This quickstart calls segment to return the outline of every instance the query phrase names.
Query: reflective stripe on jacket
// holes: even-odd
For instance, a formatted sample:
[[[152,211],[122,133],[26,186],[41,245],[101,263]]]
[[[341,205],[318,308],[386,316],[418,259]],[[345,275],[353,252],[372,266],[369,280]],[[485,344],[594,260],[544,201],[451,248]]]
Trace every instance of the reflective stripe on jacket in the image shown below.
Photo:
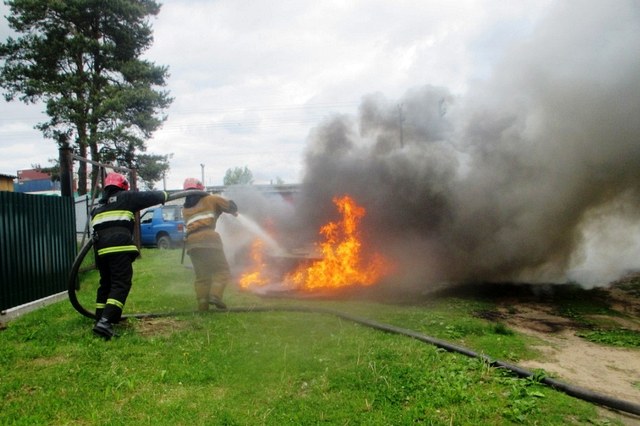
[[[95,237],[94,248],[99,256],[107,254],[129,252],[137,254],[138,250],[133,240],[133,232],[135,224],[135,217],[134,213],[144,208],[163,203],[167,200],[168,194],[163,191],[146,191],[142,192],[120,191],[103,200],[93,210],[91,214],[91,226]]]
[[[222,242],[220,236],[215,230],[218,217],[223,213],[235,213],[237,207],[234,202],[217,195],[208,195],[203,197],[193,206],[183,208],[183,215],[187,229],[186,246],[187,250],[198,247],[211,247],[222,248]]]

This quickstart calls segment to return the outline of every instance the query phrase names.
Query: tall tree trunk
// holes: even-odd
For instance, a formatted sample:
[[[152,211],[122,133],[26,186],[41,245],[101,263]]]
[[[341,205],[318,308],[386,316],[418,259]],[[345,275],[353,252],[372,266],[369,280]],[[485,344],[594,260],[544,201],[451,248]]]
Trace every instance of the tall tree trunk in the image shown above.
[[[94,187],[98,190],[97,184],[101,178],[100,167],[96,166],[93,166],[91,175],[92,181],[92,192]],[[90,144],[91,158],[92,160],[99,163],[101,161],[100,156],[97,145],[98,144],[92,143]]]

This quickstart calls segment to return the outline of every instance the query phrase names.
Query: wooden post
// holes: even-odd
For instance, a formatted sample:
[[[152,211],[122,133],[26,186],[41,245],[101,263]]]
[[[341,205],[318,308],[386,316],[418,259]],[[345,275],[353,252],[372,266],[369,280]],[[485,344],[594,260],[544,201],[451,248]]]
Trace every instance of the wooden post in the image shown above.
[[[140,222],[140,212],[136,211],[134,214],[135,219],[134,234],[134,242],[140,251],[141,247]],[[138,191],[137,184],[137,169],[133,168],[130,171],[130,191]]]
[[[72,197],[73,193],[72,164],[73,166],[72,150],[69,146],[64,146],[59,149],[60,180],[61,192],[61,196],[65,196]]]

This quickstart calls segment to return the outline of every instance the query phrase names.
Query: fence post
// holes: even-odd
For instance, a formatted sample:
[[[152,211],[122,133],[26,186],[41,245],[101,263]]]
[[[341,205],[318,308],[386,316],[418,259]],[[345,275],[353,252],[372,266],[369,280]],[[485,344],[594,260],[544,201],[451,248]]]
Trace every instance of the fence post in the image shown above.
[[[136,211],[134,214],[135,219],[134,234],[134,243],[137,247],[140,252],[141,246],[141,239],[139,223],[140,223],[140,212]],[[138,191],[137,178],[137,168],[130,168],[131,191]]]
[[[72,149],[67,146],[59,148],[60,181],[61,185],[61,196],[66,196],[70,197],[73,196],[72,175],[72,166],[73,162],[72,153]]]

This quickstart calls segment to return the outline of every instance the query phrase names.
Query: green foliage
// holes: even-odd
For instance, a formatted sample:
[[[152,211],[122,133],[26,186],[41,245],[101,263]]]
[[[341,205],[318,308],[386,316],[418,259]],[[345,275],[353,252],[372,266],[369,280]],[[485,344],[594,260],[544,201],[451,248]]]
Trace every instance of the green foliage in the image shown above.
[[[49,120],[35,126],[48,138],[52,139],[61,147],[73,147],[80,156],[99,162],[114,161],[126,167],[132,167],[136,153],[145,150],[144,138],[149,138],[165,119],[161,112],[169,106],[172,100],[166,91],[161,90],[168,75],[168,69],[140,58],[143,52],[150,47],[153,40],[148,18],[159,13],[160,6],[153,0],[123,0],[100,2],[81,0],[70,2],[36,2],[28,0],[11,0],[6,2],[11,9],[7,19],[10,27],[20,35],[16,38],[10,37],[0,45],[0,85],[7,100],[18,99],[26,103],[44,101]],[[82,194],[86,187],[86,167],[79,168],[79,189]]]
[[[613,329],[611,330],[599,330],[581,331],[575,334],[592,342],[613,346],[635,348],[640,348],[640,332],[634,330],[622,329]]]
[[[238,167],[233,168],[235,169],[229,169],[227,170],[223,179],[223,183],[225,186],[236,185],[249,185],[253,183],[253,174],[247,166],[244,166],[244,168]]]
[[[503,323],[497,322],[499,323],[494,324],[493,327],[493,332],[496,334],[508,336],[508,335],[512,335],[515,333],[510,329]]]
[[[116,327],[120,337],[107,342],[91,336],[92,321],[77,314],[66,300],[15,319],[0,335],[0,424],[46,425],[51,424],[211,424],[215,425],[356,424],[378,425],[403,424],[585,424],[597,421],[600,415],[594,406],[541,385],[542,372],[529,379],[519,379],[478,359],[445,351],[404,336],[385,333],[324,314],[308,312],[183,313],[194,308],[193,271],[180,265],[180,250],[143,249],[142,257],[134,263],[134,285],[125,308],[125,313],[174,311],[177,315],[148,319],[131,319]],[[525,340],[515,333],[505,334],[494,325],[470,316],[479,304],[449,298],[423,306],[401,306],[360,301],[264,299],[231,287],[224,298],[230,307],[298,306],[338,310],[430,334],[455,333],[481,353],[497,353],[500,346],[513,346],[520,357],[528,353],[513,342]],[[78,298],[84,306],[91,307],[99,275],[95,270],[82,274]]]
[[[539,399],[545,398],[544,388],[535,380],[526,380],[510,378],[506,378],[503,382],[509,389],[506,394],[508,403],[503,413],[506,418],[517,423],[527,423],[530,416],[540,412],[540,408]]]
[[[137,169],[138,176],[149,190],[153,190],[156,182],[162,179],[166,172],[170,169],[169,160],[173,154],[165,155],[159,155],[139,154],[134,162]]]

